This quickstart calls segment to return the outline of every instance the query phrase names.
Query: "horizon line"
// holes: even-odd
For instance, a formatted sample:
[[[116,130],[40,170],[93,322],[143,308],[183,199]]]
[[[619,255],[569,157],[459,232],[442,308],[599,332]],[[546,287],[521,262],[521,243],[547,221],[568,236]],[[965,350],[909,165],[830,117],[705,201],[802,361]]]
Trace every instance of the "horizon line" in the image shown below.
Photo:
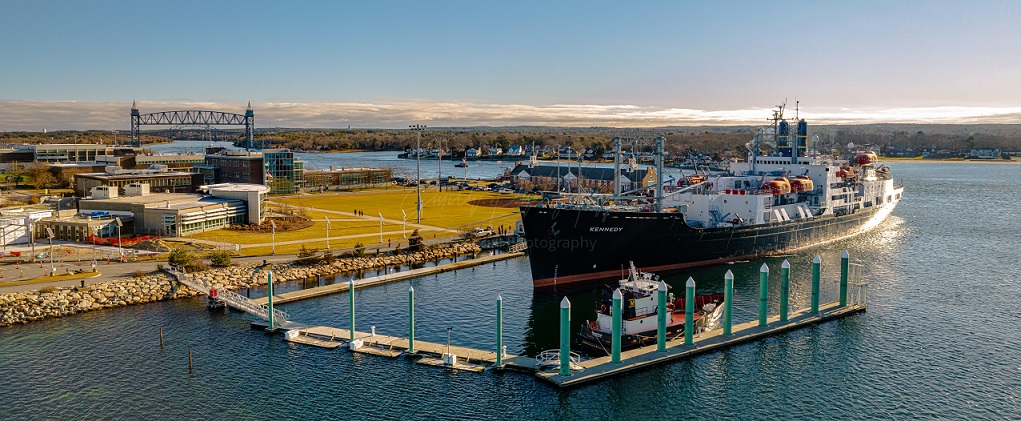
[[[631,105],[557,104],[544,105],[498,104],[463,101],[440,101],[407,100],[387,102],[310,102],[306,103],[286,102],[252,103],[258,129],[335,129],[384,130],[405,129],[409,124],[422,123],[435,128],[503,128],[526,127],[570,129],[629,129],[662,129],[692,127],[758,127],[767,125],[773,109],[749,107],[725,110],[711,110]],[[129,127],[132,101],[45,101],[0,99],[0,132],[15,132],[122,130]],[[835,126],[897,124],[1021,124],[1021,107],[959,106],[931,106],[927,107],[820,107],[808,110],[802,107],[797,116],[816,126]],[[246,110],[248,101],[135,101],[142,113],[150,112],[194,110]],[[260,121],[269,123],[258,128]]]

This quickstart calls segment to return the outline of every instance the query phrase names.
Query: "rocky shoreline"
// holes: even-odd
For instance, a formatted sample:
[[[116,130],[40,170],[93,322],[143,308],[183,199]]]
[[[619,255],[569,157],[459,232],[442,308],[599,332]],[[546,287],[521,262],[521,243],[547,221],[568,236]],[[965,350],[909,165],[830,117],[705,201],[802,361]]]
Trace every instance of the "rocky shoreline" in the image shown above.
[[[138,278],[127,278],[80,287],[45,288],[35,291],[0,294],[0,327],[57,317],[63,317],[90,311],[195,296],[205,293],[179,284],[165,273],[155,273]],[[482,250],[475,243],[459,243],[432,247],[419,252],[339,258],[331,263],[320,263],[309,266],[302,266],[293,262],[265,265],[245,264],[213,269],[192,274],[196,279],[212,288],[236,290],[242,288],[266,285],[265,270],[273,270],[275,282],[285,282],[346,273],[350,273],[387,267],[405,266],[475,254]]]

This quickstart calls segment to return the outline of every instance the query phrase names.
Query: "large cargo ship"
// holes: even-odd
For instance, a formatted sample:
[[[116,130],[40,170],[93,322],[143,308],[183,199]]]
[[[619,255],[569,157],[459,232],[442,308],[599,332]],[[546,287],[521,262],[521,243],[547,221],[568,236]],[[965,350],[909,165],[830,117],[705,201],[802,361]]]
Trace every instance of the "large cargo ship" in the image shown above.
[[[880,165],[873,151],[861,151],[846,159],[807,153],[807,122],[796,119],[795,128],[783,118],[783,107],[773,114],[773,124],[759,131],[750,144],[748,161],[732,163],[727,173],[680,177],[678,182],[667,181],[662,162],[662,137],[655,140],[658,181],[625,193],[618,184],[612,194],[579,193],[564,195],[565,199],[520,208],[534,286],[538,288],[591,280],[619,279],[630,261],[643,270],[662,273],[693,267],[755,258],[806,247],[863,233],[886,219],[902,197],[903,187],[895,184],[888,167]],[[623,140],[615,137],[615,174],[620,174]],[[762,144],[773,146],[771,155],[760,154]]]

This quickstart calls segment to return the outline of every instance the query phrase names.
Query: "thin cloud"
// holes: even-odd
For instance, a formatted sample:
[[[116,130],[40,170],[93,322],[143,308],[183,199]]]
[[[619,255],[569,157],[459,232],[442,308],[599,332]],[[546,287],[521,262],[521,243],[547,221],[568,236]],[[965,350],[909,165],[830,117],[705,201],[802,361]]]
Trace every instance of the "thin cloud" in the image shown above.
[[[465,102],[412,100],[381,103],[313,103],[279,102],[253,104],[257,127],[330,128],[404,128],[413,123],[423,123],[434,127],[453,126],[555,126],[654,127],[696,125],[761,125],[771,114],[770,108],[756,108],[729,110],[708,110],[621,105],[556,104],[542,106],[515,104],[492,104]],[[20,131],[110,129],[127,129],[130,125],[130,102],[41,101],[3,100],[0,104],[0,131]],[[835,108],[801,112],[800,116],[817,124],[922,123],[1021,123],[1021,107],[917,107],[913,108],[857,109]],[[183,101],[169,102],[154,102],[145,101],[137,103],[141,113],[195,109],[243,113],[248,103]]]

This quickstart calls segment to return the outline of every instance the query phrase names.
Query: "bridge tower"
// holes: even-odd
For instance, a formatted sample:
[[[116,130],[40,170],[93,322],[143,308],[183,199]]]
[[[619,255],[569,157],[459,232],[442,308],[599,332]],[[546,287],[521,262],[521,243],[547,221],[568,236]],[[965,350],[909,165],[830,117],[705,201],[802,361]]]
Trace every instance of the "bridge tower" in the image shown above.
[[[246,142],[246,149],[252,149],[254,138],[254,114],[250,100],[249,102],[244,117],[245,130]]]
[[[130,146],[141,147],[140,142],[140,114],[137,108],[136,101],[133,100],[131,111],[131,128],[130,132],[131,136]]]

